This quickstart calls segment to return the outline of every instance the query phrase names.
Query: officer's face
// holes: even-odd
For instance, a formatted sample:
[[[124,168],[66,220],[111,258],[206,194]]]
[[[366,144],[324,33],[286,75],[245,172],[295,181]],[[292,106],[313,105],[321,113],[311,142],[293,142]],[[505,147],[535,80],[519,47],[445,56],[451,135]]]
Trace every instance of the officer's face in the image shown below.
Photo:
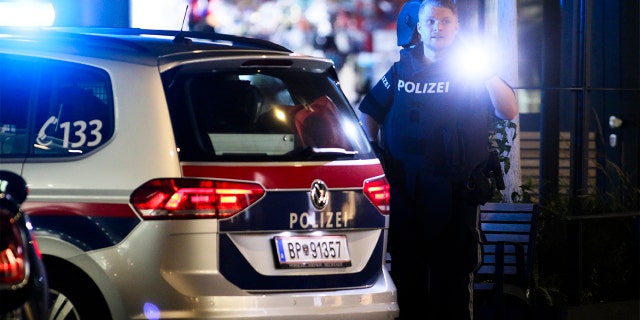
[[[458,31],[459,27],[458,18],[449,8],[437,7],[430,5],[428,5],[419,12],[419,22],[417,26],[418,31],[426,48],[436,51],[449,47],[453,42]]]

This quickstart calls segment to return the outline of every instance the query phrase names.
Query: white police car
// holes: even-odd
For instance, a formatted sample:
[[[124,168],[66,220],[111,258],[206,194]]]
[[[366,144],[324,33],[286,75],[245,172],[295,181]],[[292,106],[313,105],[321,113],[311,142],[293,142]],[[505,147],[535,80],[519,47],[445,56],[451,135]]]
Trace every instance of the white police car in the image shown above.
[[[43,256],[50,286],[52,314],[69,319],[392,319],[399,315],[395,288],[384,266],[388,221],[388,183],[351,106],[340,89],[335,70],[330,60],[297,55],[278,45],[265,41],[213,33],[128,29],[51,29],[0,29],[0,169],[18,172],[29,182],[30,201],[26,203]]]

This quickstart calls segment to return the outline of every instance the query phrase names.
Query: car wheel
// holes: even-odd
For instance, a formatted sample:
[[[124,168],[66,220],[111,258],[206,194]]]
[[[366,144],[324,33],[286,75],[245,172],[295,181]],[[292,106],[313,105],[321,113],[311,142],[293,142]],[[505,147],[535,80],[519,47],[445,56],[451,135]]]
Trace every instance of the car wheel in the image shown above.
[[[49,304],[50,302],[49,317],[50,320],[85,320],[112,319],[107,304],[95,283],[80,269],[73,265],[65,262],[56,258],[45,259],[45,263],[49,286]]]
[[[73,303],[68,297],[56,290],[50,289],[50,307],[49,312],[50,316],[49,319],[60,320],[80,320],[80,316]]]

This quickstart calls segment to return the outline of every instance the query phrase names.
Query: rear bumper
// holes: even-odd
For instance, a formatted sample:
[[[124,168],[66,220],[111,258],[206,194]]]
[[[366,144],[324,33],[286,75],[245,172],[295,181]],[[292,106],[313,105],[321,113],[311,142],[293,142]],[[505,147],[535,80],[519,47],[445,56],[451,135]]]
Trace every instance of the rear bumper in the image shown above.
[[[328,281],[341,275],[329,270],[273,270],[268,272],[282,272],[282,275],[264,276],[286,282],[293,289],[283,290],[244,290],[233,284],[219,269],[222,262],[228,263],[230,258],[220,262],[215,254],[220,248],[215,220],[154,221],[141,223],[125,240],[116,246],[90,252],[87,257],[101,267],[91,270],[85,269],[100,287],[109,302],[114,318],[139,319],[306,319],[330,320],[335,319],[392,320],[399,314],[396,289],[381,257],[370,258],[372,267],[377,262],[376,270],[370,274],[365,284],[346,286],[350,289],[328,289],[309,288],[299,283],[325,276]],[[356,233],[353,246],[358,246],[356,238],[370,244],[370,238],[382,237],[378,229]],[[271,256],[268,242],[249,238],[249,243],[260,243],[255,251],[265,251]],[[356,272],[343,275],[347,277],[356,277],[360,259],[355,252],[364,250],[354,250],[353,260]],[[80,261],[81,254],[72,259],[82,265],[88,265],[86,261]],[[257,260],[268,260],[265,264],[273,265],[272,259],[263,258]],[[108,261],[125,261],[128,263],[105,263]],[[308,274],[286,274],[304,271]]]
[[[191,309],[185,310],[161,310],[150,304],[145,306],[144,313],[133,315],[131,319],[257,319],[308,319],[329,320],[334,319],[391,320],[397,318],[399,311],[396,289],[386,269],[381,267],[380,275],[372,287],[360,289],[303,293],[290,293],[259,294],[247,296],[233,296],[195,297],[191,299],[193,304]]]

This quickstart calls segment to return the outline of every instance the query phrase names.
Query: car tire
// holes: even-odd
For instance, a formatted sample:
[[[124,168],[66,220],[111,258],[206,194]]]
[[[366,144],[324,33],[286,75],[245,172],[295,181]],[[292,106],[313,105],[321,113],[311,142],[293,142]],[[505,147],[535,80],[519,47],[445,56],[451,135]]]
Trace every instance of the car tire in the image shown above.
[[[44,259],[45,263],[47,275],[49,283],[49,300],[50,304],[49,313],[49,319],[61,320],[108,319],[112,319],[106,303],[98,288],[84,272],[75,266],[61,260],[54,258]]]

